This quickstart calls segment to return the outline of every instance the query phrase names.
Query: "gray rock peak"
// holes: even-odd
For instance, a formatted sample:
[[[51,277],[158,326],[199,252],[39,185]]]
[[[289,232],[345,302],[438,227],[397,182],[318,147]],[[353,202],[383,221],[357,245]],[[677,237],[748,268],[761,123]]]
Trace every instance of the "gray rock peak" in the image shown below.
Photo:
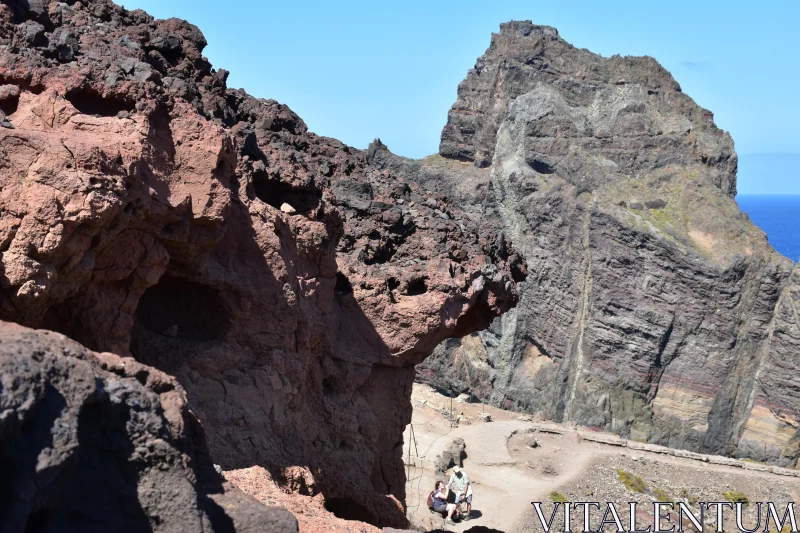
[[[509,111],[509,103],[543,83],[560,94],[566,106],[592,106],[598,98],[616,98],[627,94],[625,106],[616,113],[611,117],[618,132],[629,137],[652,137],[667,135],[665,143],[674,142],[676,136],[685,137],[688,144],[697,144],[694,137],[699,137],[700,145],[695,154],[697,158],[720,167],[719,185],[727,194],[735,195],[736,159],[731,138],[715,126],[712,112],[700,107],[682,93],[679,85],[667,70],[651,57],[603,57],[584,49],[576,48],[562,39],[555,28],[535,25],[528,21],[512,21],[501,25],[499,33],[493,34],[490,46],[459,86],[457,99],[448,115],[448,120],[441,137],[440,154],[447,158],[473,162],[480,167],[490,167],[495,150],[497,130]],[[614,131],[607,129],[581,132],[601,144]],[[638,101],[631,100],[633,93],[638,95]],[[644,120],[637,120],[637,115],[645,115]],[[720,165],[720,159],[724,159],[726,164]]]

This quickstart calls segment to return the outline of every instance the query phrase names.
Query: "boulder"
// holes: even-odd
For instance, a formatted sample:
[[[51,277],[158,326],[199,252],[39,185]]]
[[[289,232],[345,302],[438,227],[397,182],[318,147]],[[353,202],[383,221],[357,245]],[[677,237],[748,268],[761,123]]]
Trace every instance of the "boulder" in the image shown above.
[[[185,531],[297,533],[295,516],[281,508],[267,508],[229,484],[212,467],[201,425],[188,407],[186,393],[174,378],[134,360],[107,353],[95,353],[57,333],[33,330],[0,321],[0,405],[4,406],[0,424],[0,475],[6,489],[0,495],[0,530],[5,532],[42,531],[102,531],[163,532]]]
[[[436,467],[436,472],[443,473],[455,466],[463,467],[463,460],[466,456],[465,448],[466,449],[465,441],[460,437],[455,439],[445,448],[440,456],[437,456]]]

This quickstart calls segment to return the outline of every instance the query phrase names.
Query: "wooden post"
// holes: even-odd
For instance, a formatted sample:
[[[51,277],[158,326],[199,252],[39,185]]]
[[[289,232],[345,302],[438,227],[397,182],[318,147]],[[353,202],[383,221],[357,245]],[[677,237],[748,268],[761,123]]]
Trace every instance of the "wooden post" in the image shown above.
[[[406,480],[408,480],[410,476],[410,450],[411,444],[409,441],[408,448],[407,471],[407,475]],[[409,438],[412,438],[411,437],[413,430],[413,425],[409,424],[410,426]]]

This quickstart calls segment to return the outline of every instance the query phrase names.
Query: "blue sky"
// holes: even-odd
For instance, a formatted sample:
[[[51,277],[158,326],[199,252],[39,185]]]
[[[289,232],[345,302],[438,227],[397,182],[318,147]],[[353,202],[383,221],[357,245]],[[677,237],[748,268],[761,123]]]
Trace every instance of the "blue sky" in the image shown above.
[[[437,152],[440,132],[459,83],[488,45],[491,35],[504,20],[519,19],[555,26],[568,42],[604,55],[651,55],[661,62],[699,104],[714,111],[717,124],[732,133],[742,163],[739,182],[740,193],[800,193],[800,156],[754,157],[750,154],[800,154],[800,107],[797,96],[800,77],[800,39],[795,39],[800,13],[800,2],[790,0],[759,3],[734,0],[653,2],[631,1],[479,1],[329,2],[283,2],[244,0],[235,3],[206,0],[121,0],[127,9],[142,8],[158,18],[182,17],[199,26],[210,43],[205,53],[216,67],[230,70],[229,86],[245,88],[250,94],[285,102],[304,119],[312,131],[337,138],[361,149],[378,136],[397,154],[416,158]]]

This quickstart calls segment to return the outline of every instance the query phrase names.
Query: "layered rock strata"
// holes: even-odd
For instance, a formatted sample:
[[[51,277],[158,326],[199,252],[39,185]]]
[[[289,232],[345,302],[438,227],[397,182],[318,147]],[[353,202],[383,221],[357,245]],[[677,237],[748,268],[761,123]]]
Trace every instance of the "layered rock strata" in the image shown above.
[[[446,337],[466,335],[486,326],[516,301],[514,278],[524,278],[524,264],[498,232],[484,231],[452,205],[400,174],[370,166],[365,153],[308,132],[302,120],[285,106],[226,87],[227,71],[214,69],[202,55],[205,40],[197,28],[181,20],[157,21],[142,11],[128,11],[105,0],[60,3],[3,1],[0,7],[0,105],[8,125],[0,128],[0,315],[2,319],[61,332],[93,349],[125,355],[175,376],[187,392],[189,405],[204,424],[211,456],[226,470],[262,465],[287,486],[294,467],[304,467],[314,478],[313,486],[337,515],[383,525],[405,525],[402,433],[411,416],[410,396],[415,366]]]
[[[186,393],[173,377],[132,360],[109,353],[92,353],[59,333],[32,330],[0,321],[0,531],[9,532],[114,531],[143,532],[208,531],[217,533],[244,532],[297,533],[297,522],[290,512],[280,508],[267,508],[226,482],[213,468],[199,422],[187,406]]]
[[[800,332],[798,328],[798,275],[735,203],[737,159],[730,136],[715,126],[712,113],[693,102],[666,70],[650,57],[602,57],[571,46],[552,28],[521,22],[505,23],[461,85],[442,134],[440,155],[417,161],[402,160],[379,148],[374,158],[383,168],[402,169],[458,202],[486,227],[503,231],[527,259],[529,274],[520,305],[485,332],[446,343],[420,368],[422,378],[446,390],[469,391],[493,404],[609,429],[626,436],[669,446],[791,464],[797,462],[800,401],[794,378],[800,365]],[[483,185],[466,192],[463,182]]]

